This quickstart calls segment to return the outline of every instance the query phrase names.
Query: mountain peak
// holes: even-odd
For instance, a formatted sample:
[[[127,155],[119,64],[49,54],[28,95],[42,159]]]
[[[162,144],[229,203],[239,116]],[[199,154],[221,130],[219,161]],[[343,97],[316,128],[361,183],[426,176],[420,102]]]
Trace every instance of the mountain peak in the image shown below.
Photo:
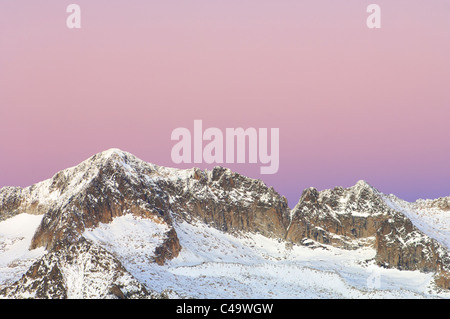
[[[87,161],[90,162],[97,162],[102,163],[110,160],[122,162],[126,161],[128,159],[136,159],[136,157],[132,154],[121,150],[117,148],[112,148],[107,150],[106,150],[96,154],[90,157]]]
[[[368,187],[372,188],[373,187],[364,180],[360,180],[354,185],[360,187],[364,187],[364,188]]]
[[[100,157],[107,158],[115,156],[135,156],[131,154],[118,148],[111,148],[96,154],[97,155]]]
[[[367,190],[375,193],[379,193],[379,191],[364,180],[359,180],[353,187],[349,187],[352,189],[361,190]]]
[[[116,148],[112,148],[95,154],[70,170],[75,171],[91,171],[104,173],[107,171],[111,174],[117,174],[138,177],[144,171],[148,173],[158,169],[158,166],[147,162],[138,158],[134,155],[128,152]]]

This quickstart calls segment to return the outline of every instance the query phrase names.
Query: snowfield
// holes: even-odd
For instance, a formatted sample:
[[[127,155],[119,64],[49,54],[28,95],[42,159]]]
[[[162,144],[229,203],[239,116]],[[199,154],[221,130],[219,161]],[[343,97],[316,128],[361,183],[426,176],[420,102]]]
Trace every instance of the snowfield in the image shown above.
[[[394,209],[401,212],[419,229],[430,237],[435,239],[450,250],[450,210],[444,210],[433,207],[428,207],[428,203],[433,202],[430,200],[419,200],[413,203],[410,203],[400,199],[391,194],[392,195],[385,196],[385,202]]]
[[[42,219],[43,215],[32,215],[24,213],[13,217],[4,221],[0,222],[0,289],[16,281],[25,273],[35,260],[45,254],[44,248],[35,249],[30,251],[29,247],[35,231]]]
[[[450,293],[436,289],[433,283],[433,274],[427,274],[417,271],[404,271],[380,268],[374,264],[375,250],[367,247],[356,250],[345,250],[329,246],[317,246],[309,247],[289,244],[257,234],[231,234],[223,232],[199,222],[194,224],[183,222],[174,224],[182,249],[178,257],[161,266],[153,262],[154,250],[164,241],[169,226],[160,220],[144,219],[128,214],[116,218],[109,224],[100,224],[97,228],[85,230],[83,236],[113,254],[134,277],[148,288],[157,292],[165,292],[172,297],[217,298],[353,298],[450,298]],[[45,254],[44,248],[28,251],[31,239],[42,218],[35,215],[21,214],[0,223],[0,288],[19,279],[36,260]],[[86,286],[82,281],[85,276],[76,269],[63,269],[70,288],[69,295],[73,298],[82,297],[76,287]],[[97,273],[96,282],[102,282],[101,273]]]
[[[294,245],[287,245],[283,242],[256,234],[234,235],[225,233],[201,223],[191,224],[185,222],[175,225],[182,249],[179,256],[162,266],[148,262],[155,245],[146,246],[141,240],[147,226],[150,231],[154,226],[135,225],[132,217],[125,216],[117,224],[132,223],[135,230],[130,229],[124,237],[119,236],[121,231],[113,231],[104,237],[97,235],[96,242],[113,253],[131,274],[148,288],[160,292],[166,290],[175,292],[175,296],[201,298],[367,298],[450,298],[450,293],[440,292],[433,287],[433,275],[414,271],[404,271],[380,268],[374,264],[375,249],[365,248],[349,251],[332,247],[316,248]],[[164,232],[158,229],[154,238],[159,238]],[[85,233],[85,237],[95,240],[90,231]],[[136,245],[142,249],[139,254],[135,252]],[[110,226],[110,230],[116,227],[113,222]]]
[[[130,267],[143,267],[145,269],[147,264],[153,262],[154,252],[155,248],[162,244],[170,227],[161,220],[153,220],[136,217],[130,214],[117,217],[109,224],[100,224],[97,228],[86,230],[83,235],[87,239],[104,248],[115,256],[131,262]]]

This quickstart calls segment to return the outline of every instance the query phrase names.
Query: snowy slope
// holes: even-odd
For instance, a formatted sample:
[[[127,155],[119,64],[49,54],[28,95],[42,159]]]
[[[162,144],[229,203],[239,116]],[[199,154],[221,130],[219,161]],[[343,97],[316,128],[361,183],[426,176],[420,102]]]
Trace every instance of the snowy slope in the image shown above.
[[[413,224],[425,234],[430,237],[438,241],[448,249],[450,249],[450,210],[444,210],[432,205],[433,200],[419,200],[413,203],[402,200],[391,194],[392,195],[385,195],[385,202],[394,209],[402,213],[411,220]]]
[[[42,218],[42,216],[32,215],[23,213],[15,216],[0,223],[0,289],[5,285],[10,284],[20,278],[37,258],[41,257],[46,251],[42,248],[33,250],[29,250],[32,237]]]
[[[101,224],[95,228],[86,230],[82,236],[103,247],[116,256],[121,256],[127,260],[133,260],[136,265],[154,263],[155,249],[163,243],[169,228],[166,223],[156,220],[151,220],[137,217],[129,214],[123,216],[117,217],[109,224]]]
[[[108,242],[96,241],[102,246],[111,250],[130,273],[148,288],[155,291],[172,290],[185,297],[206,298],[397,298],[450,297],[448,293],[433,291],[433,276],[416,271],[403,271],[379,268],[373,262],[375,250],[368,248],[351,251],[330,247],[313,249],[299,245],[290,246],[283,242],[256,234],[237,236],[225,233],[201,223],[191,224],[184,222],[175,226],[183,249],[178,257],[161,266],[149,262],[139,254],[134,254],[133,243],[141,240],[139,231],[128,234],[126,240],[128,244],[124,244],[119,236],[110,236]],[[93,236],[89,231],[84,235]]]

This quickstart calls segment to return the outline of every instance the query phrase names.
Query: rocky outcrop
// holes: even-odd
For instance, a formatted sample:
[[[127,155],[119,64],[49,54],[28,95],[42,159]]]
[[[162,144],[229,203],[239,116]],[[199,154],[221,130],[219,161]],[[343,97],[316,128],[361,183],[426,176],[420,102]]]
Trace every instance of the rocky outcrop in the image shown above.
[[[445,289],[450,289],[450,273],[447,269],[447,271],[443,271],[436,274],[435,277],[435,282],[436,286]]]
[[[350,249],[357,248],[362,245],[370,243],[375,237],[377,231],[383,221],[388,217],[391,210],[384,202],[380,196],[379,192],[363,181],[359,181],[355,186],[345,189],[341,187],[337,187],[331,190],[327,190],[320,192],[313,188],[306,189],[303,193],[298,203],[292,213],[292,220],[287,233],[286,240],[296,243],[301,243],[305,238],[312,239],[320,243],[333,245],[343,248]]]
[[[22,279],[2,292],[5,296],[22,296],[33,295],[38,298],[67,298],[70,294],[70,288],[63,285],[65,278],[60,266],[61,259],[65,265],[70,257],[74,263],[80,256],[79,249],[91,250],[92,245],[83,238],[83,231],[112,222],[115,218],[128,214],[157,221],[166,224],[168,230],[160,245],[155,248],[154,255],[151,259],[160,265],[177,256],[182,248],[172,223],[186,221],[191,222],[200,220],[218,229],[228,232],[256,232],[271,237],[284,238],[289,220],[289,210],[286,199],[260,181],[251,179],[219,167],[211,171],[170,169],[143,162],[132,155],[118,150],[111,150],[96,155],[77,166],[57,173],[53,178],[24,189],[12,188],[2,189],[2,203],[1,210],[5,218],[21,212],[30,212],[44,215],[40,224],[34,235],[30,248],[44,247],[50,252],[45,258],[34,264]],[[115,296],[120,298],[127,297],[117,283],[111,283],[110,287],[104,291],[102,297]],[[97,259],[91,262],[98,263]]]
[[[5,187],[0,189],[0,221],[2,221],[21,213],[20,206],[21,206],[22,198],[21,194],[22,190],[20,187]]]
[[[225,232],[231,232],[238,231],[259,233],[269,237],[284,238],[289,221],[289,208],[286,199],[260,181],[248,178],[221,167],[217,167],[210,171],[192,170],[191,176],[175,184],[175,194],[170,194],[171,209],[176,217],[189,221],[196,219]]]
[[[0,291],[0,296],[7,298],[36,298],[40,299],[91,298],[118,298],[122,299],[127,298],[133,299],[140,298],[159,298],[160,295],[149,291],[130,274],[124,268],[118,260],[105,250],[82,238],[74,243],[59,242],[54,246],[53,250],[34,263],[23,277],[12,285]]]
[[[450,211],[450,197],[441,197],[441,198],[430,200],[431,199],[425,200],[421,199],[415,202],[414,205],[419,209],[435,209],[443,211]]]
[[[359,181],[355,186],[345,189],[341,187],[319,192],[313,188],[306,189],[303,193],[299,202],[293,210],[291,223],[288,229],[286,239],[294,243],[304,243],[306,239],[311,239],[320,243],[332,245],[340,248],[353,249],[366,245],[373,246],[376,250],[376,263],[382,267],[395,268],[402,270],[419,270],[425,272],[432,272],[436,274],[436,285],[442,288],[448,289],[450,258],[445,246],[420,231],[404,213],[400,207],[393,204],[393,197],[387,197],[363,181]],[[428,208],[432,207],[447,208],[448,199],[440,199],[435,201],[418,203],[414,205],[427,205]]]
[[[388,219],[384,221],[377,232],[375,248],[377,249],[376,262],[381,266],[389,268],[396,268],[402,270],[419,270],[425,272],[432,272],[436,273],[436,283],[440,288],[450,289],[449,281],[450,271],[450,256],[448,250],[441,244],[435,240],[427,236],[414,226],[410,220],[400,213],[395,213]]]
[[[172,227],[167,233],[167,237],[164,239],[162,244],[155,248],[155,258],[154,256],[155,262],[159,265],[163,265],[166,261],[177,257],[182,248],[179,241],[176,231]]]

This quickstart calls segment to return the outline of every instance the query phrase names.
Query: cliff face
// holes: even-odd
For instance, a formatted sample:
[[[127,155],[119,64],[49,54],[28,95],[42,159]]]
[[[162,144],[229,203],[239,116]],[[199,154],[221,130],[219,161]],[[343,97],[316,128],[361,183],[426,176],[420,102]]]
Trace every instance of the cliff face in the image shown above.
[[[0,190],[0,222],[19,214],[24,213],[39,215],[46,213],[46,205],[41,205],[39,202],[38,197],[33,191],[37,186],[32,186],[27,188],[23,189],[19,187],[5,187]]]
[[[449,200],[419,201],[414,204],[405,204],[394,198],[384,195],[363,181],[350,188],[337,187],[331,190],[318,191],[313,188],[306,189],[292,212],[288,207],[286,199],[260,181],[248,178],[218,166],[211,171],[197,169],[181,170],[162,167],[144,162],[128,153],[113,149],[93,156],[79,165],[60,172],[50,179],[26,188],[7,187],[0,190],[0,221],[21,213],[42,214],[43,218],[33,237],[30,248],[45,247],[49,252],[55,266],[49,269],[48,263],[35,264],[17,286],[4,290],[3,294],[25,294],[24,287],[38,296],[67,297],[67,287],[57,284],[64,276],[59,267],[59,262],[67,263],[71,249],[91,251],[92,244],[84,240],[83,233],[102,224],[108,224],[117,218],[128,214],[163,224],[167,230],[152,253],[149,259],[161,265],[178,256],[182,248],[175,227],[177,223],[200,221],[222,231],[230,233],[255,233],[296,244],[306,244],[313,240],[320,244],[332,245],[344,249],[356,249],[363,246],[373,246],[376,250],[376,261],[379,266],[436,273],[436,282],[439,287],[449,288],[449,269],[450,261],[447,248],[440,239],[446,235],[432,239],[423,232],[424,227],[416,227],[410,218],[413,211],[418,215],[424,209],[450,210]],[[111,284],[111,290],[119,295],[123,288]],[[32,278],[35,283],[31,286],[27,284]]]
[[[298,243],[305,238],[309,238],[324,244],[329,244],[348,249],[357,248],[362,245],[367,244],[374,240],[377,231],[381,224],[388,216],[391,210],[383,201],[380,196],[379,192],[361,180],[354,186],[347,189],[340,187],[330,190],[319,192],[315,188],[310,188],[304,191],[299,202],[293,210],[292,215],[292,221],[287,233],[287,240]]]
[[[175,183],[175,192],[169,194],[172,211],[176,217],[185,220],[198,219],[220,230],[227,232],[239,231],[260,233],[268,237],[284,238],[289,220],[289,210],[286,199],[275,192],[273,188],[269,188],[260,181],[251,179],[232,172],[228,169],[217,167],[210,171],[202,171],[198,169],[193,170],[190,177]]]
[[[21,204],[21,193],[22,189],[18,187],[5,187],[0,190],[0,221],[5,220],[16,215],[20,213],[19,208]]]

